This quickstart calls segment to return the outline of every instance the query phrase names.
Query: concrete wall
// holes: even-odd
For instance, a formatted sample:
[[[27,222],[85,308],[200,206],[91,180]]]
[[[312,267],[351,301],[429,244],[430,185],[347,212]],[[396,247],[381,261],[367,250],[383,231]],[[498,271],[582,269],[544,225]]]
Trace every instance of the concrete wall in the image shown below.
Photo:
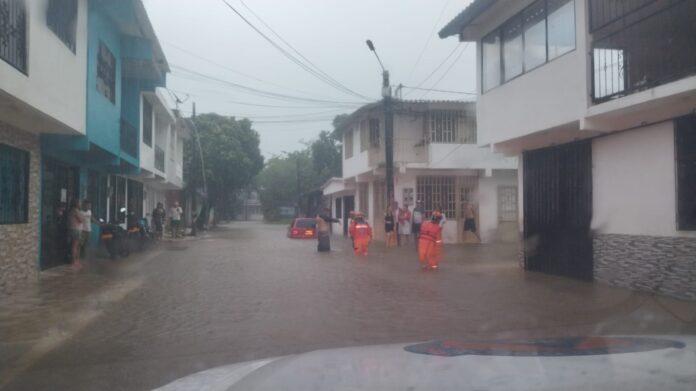
[[[483,147],[473,144],[454,144],[432,143],[428,146],[429,150],[429,168],[438,169],[517,169],[517,158],[507,158],[501,154],[493,153],[489,148]]]
[[[575,0],[576,24],[576,49],[493,89],[479,95],[477,103],[477,116],[480,144],[493,143],[516,138],[539,131],[571,123],[584,117],[588,106],[589,86],[588,68],[589,64],[586,34],[586,0]],[[480,39],[501,25],[505,20],[521,10],[529,1],[516,3],[515,8],[506,3],[506,9],[502,9],[495,17],[481,22],[477,59],[479,90],[481,89],[481,50]]]
[[[687,236],[696,237],[695,233],[677,231],[676,222],[676,183],[673,121],[655,125],[606,137],[595,139],[593,143],[593,228],[600,233],[663,236]]]
[[[485,177],[479,178],[478,185],[478,210],[479,214],[477,224],[480,238],[483,243],[489,243],[494,242],[500,238],[499,233],[499,216],[498,212],[499,206],[499,195],[498,191],[499,187],[508,186],[517,187],[517,174],[513,172],[497,172],[489,177]]]
[[[16,224],[0,225],[0,291],[8,292],[23,281],[35,276],[38,274],[39,244],[40,167],[40,150],[38,136],[33,134],[22,131],[0,122],[0,143],[30,152],[29,198],[28,203],[28,222],[24,224]]]
[[[87,62],[87,0],[78,0],[78,15],[76,27],[76,50],[74,54],[47,26],[46,19],[48,0],[32,0],[26,2],[27,11],[28,75],[22,73],[4,61],[0,60],[0,88],[6,92],[73,130],[71,134],[85,134],[85,107],[86,97],[85,82]],[[41,129],[35,131],[54,132],[58,129]]]

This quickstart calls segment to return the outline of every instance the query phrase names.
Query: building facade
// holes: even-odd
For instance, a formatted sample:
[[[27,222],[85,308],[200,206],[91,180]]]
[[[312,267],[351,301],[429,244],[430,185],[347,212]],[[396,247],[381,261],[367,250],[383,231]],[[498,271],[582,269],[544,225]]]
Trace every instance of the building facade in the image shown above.
[[[483,243],[510,237],[504,234],[505,226],[515,226],[517,218],[517,188],[516,159],[503,157],[478,146],[475,104],[470,102],[420,102],[397,101],[394,116],[394,162],[395,200],[399,206],[408,205],[412,211],[417,200],[422,200],[428,219],[435,207],[441,207],[448,220],[443,232],[443,238],[446,243],[463,242],[464,218],[463,204],[468,201],[474,205],[480,235]],[[386,200],[384,130],[384,111],[381,103],[364,106],[353,114],[344,129],[343,146],[343,177],[330,179],[323,187],[323,192],[330,202],[335,217],[342,219],[342,223],[334,225],[334,233],[347,234],[347,213],[352,210],[364,212],[373,228],[377,239],[384,239],[383,217],[387,209]]]
[[[43,270],[69,262],[64,213],[71,199],[92,200],[94,218],[126,224],[126,216],[141,217],[146,207],[145,195],[150,173],[157,171],[166,190],[182,188],[182,140],[187,132],[156,92],[156,88],[165,86],[168,65],[141,0],[112,1],[100,0],[0,0],[0,288],[8,287]],[[153,137],[164,137],[155,141],[154,146],[167,148],[163,157],[170,160],[167,169],[156,171],[149,163],[154,154],[143,148],[143,102],[152,102]],[[98,245],[98,225],[93,225],[92,245]],[[162,136],[158,131],[159,121],[164,121]]]
[[[695,1],[546,0],[510,2],[490,0],[476,0],[440,32],[440,37],[458,36],[460,41],[477,42],[479,94],[477,113],[482,140],[497,151],[520,158],[520,231],[525,239],[521,258],[525,268],[696,300],[696,89]]]

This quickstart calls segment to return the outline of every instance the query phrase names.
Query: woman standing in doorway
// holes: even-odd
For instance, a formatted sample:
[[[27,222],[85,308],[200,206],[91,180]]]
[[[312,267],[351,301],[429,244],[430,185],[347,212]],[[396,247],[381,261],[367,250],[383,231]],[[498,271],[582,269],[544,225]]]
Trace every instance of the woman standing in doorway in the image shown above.
[[[70,205],[70,209],[68,212],[68,236],[70,243],[72,268],[75,270],[79,270],[82,266],[80,260],[80,249],[82,236],[83,226],[84,223],[82,213],[80,210],[80,204],[79,199],[76,198],[71,200]]]

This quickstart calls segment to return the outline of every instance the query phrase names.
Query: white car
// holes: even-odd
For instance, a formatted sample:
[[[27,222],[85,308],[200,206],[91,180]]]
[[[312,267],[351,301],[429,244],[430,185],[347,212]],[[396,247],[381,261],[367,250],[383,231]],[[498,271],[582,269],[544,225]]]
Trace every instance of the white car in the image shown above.
[[[212,391],[345,390],[379,390],[428,391],[443,390],[474,391],[521,390],[538,391],[547,390],[648,391],[677,390],[696,391],[696,337],[669,336],[629,337],[612,337],[583,337],[488,340],[447,340],[422,343],[321,350],[308,353],[231,365],[208,370],[183,378],[158,389],[159,391],[208,390]]]

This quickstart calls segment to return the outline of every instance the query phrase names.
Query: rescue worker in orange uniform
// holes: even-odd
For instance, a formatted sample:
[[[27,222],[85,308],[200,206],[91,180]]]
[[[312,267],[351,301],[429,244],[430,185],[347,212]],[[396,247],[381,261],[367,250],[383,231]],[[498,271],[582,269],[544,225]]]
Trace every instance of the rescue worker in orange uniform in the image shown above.
[[[442,227],[440,223],[442,219],[442,214],[438,211],[434,211],[430,221],[426,221],[421,225],[418,248],[420,265],[424,269],[437,269],[442,256]]]
[[[368,256],[368,245],[372,238],[372,230],[369,224],[366,222],[362,213],[356,213],[355,224],[351,226],[350,230],[350,234],[353,239],[354,245],[355,255],[360,256]]]

